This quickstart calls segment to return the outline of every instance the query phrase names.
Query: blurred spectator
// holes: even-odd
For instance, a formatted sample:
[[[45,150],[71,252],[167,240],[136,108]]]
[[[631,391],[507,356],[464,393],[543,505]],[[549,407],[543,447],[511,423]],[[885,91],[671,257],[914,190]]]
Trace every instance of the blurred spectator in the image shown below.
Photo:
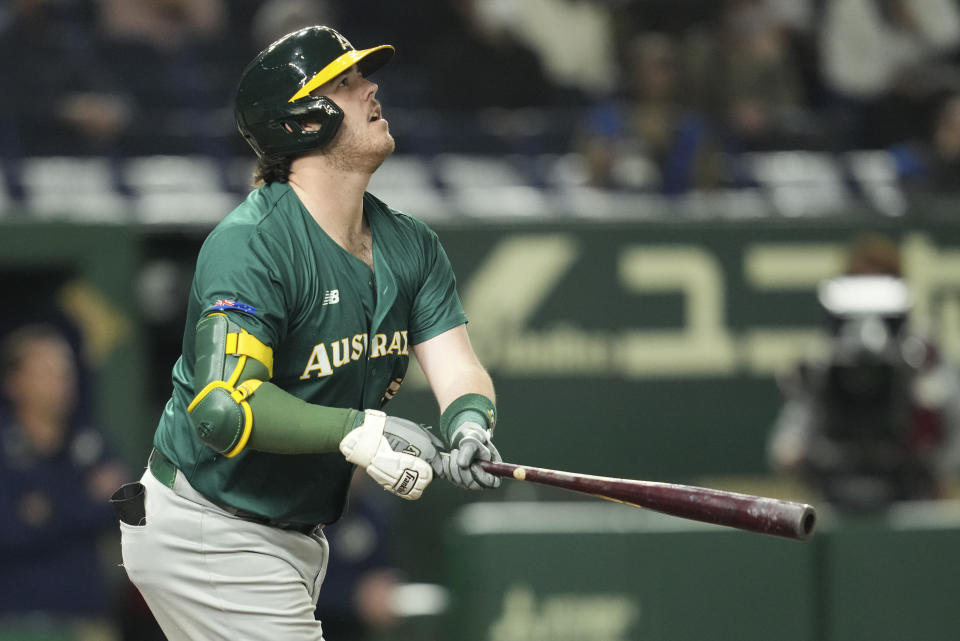
[[[695,187],[712,186],[716,181],[710,171],[709,137],[703,120],[683,106],[680,93],[682,81],[675,41],[672,36],[662,33],[645,33],[634,37],[625,56],[622,94],[615,100],[601,102],[590,109],[577,142],[577,148],[587,161],[589,185],[597,188],[650,190],[672,195],[681,194]]]
[[[818,144],[819,135],[815,119],[808,108],[803,71],[791,43],[791,17],[778,9],[778,4],[768,0],[727,0],[719,23],[707,30],[692,30],[685,42],[686,63],[689,68],[687,94],[698,111],[710,116],[732,151],[760,151],[804,148]]]
[[[0,347],[4,402],[0,423],[0,568],[0,613],[6,627],[35,620],[70,628],[78,641],[116,639],[117,633],[110,622],[112,599],[97,546],[102,535],[116,530],[116,519],[107,501],[114,489],[128,478],[122,465],[113,457],[102,435],[77,417],[77,366],[72,348],[59,330],[49,325],[24,325],[9,333]]]
[[[339,25],[337,13],[328,1],[320,0],[264,0],[251,20],[250,29],[253,40],[254,55],[281,37],[298,29],[314,25]]]
[[[136,127],[130,128],[123,142],[126,154],[197,153],[219,154],[236,137],[231,115],[226,108],[232,98],[234,73],[242,64],[236,49],[225,36],[228,24],[227,5],[223,0],[99,0],[97,4],[96,36],[111,68],[132,98]]]
[[[960,94],[949,94],[940,104],[930,132],[921,139],[895,145],[890,149],[894,157],[905,189],[914,196],[936,196],[957,195],[960,191]]]
[[[717,2],[703,2],[703,0],[646,0],[642,2],[629,2],[619,3],[616,7],[616,20],[615,25],[618,41],[625,43],[630,41],[638,32],[657,32],[679,37],[695,25],[706,24],[716,21],[722,10],[722,4]]]
[[[960,379],[954,366],[945,360],[935,341],[915,327],[909,319],[909,291],[900,274],[898,252],[892,241],[880,236],[866,236],[854,242],[845,275],[821,283],[818,296],[826,321],[826,355],[800,364],[779,380],[785,399],[768,443],[768,462],[779,473],[797,475],[828,502],[843,511],[879,510],[896,501],[938,498],[960,472]]]
[[[436,46],[429,74],[431,79],[426,103],[441,108],[460,110],[477,110],[489,107],[504,107],[511,108],[553,105],[558,91],[546,75],[541,60],[535,52],[520,42],[512,31],[499,22],[484,19],[480,9],[484,0],[452,0],[446,29],[436,35]],[[468,82],[448,82],[452,77],[467,78]]]
[[[422,90],[417,106],[428,108],[432,117],[419,116],[407,131],[398,126],[398,147],[410,152],[430,155],[451,152],[482,154],[522,153],[529,154],[542,153],[548,147],[567,149],[570,135],[569,118],[553,109],[562,104],[561,89],[551,82],[537,53],[520,41],[508,27],[495,21],[485,20],[480,10],[483,0],[450,0],[435,7],[432,21],[441,27],[431,34],[432,49],[423,57]],[[393,80],[384,95],[394,95]],[[451,82],[450,78],[467,78],[467,82]]]
[[[326,527],[324,531],[333,552],[317,606],[317,618],[322,622],[324,638],[339,641],[364,641],[373,635],[396,627],[399,623],[392,599],[393,592],[400,584],[400,573],[390,561],[391,516],[388,504],[382,501],[385,495],[369,479],[366,474],[356,474],[351,484],[347,511],[337,523]]]
[[[474,12],[477,20],[487,32],[507,32],[520,43],[535,52],[552,84],[566,90],[567,100],[582,102],[585,98],[609,95],[615,87],[616,75],[614,16],[608,3],[594,0],[525,0],[519,3],[512,0],[473,0]]]
[[[836,125],[837,133],[847,133],[846,145],[861,148],[881,148],[900,141],[924,136],[938,98],[945,90],[957,88],[960,79],[951,58],[960,49],[960,8],[954,0],[826,0],[819,26],[819,46],[824,82],[835,96],[839,113],[845,115]]]
[[[7,61],[4,91],[0,92],[0,149],[6,156],[102,154],[106,152],[131,121],[130,105],[126,93],[97,52],[90,34],[90,20],[87,3],[76,0],[13,0],[6,9],[5,23],[0,23],[0,56]]]
[[[874,275],[890,276],[899,279],[903,278],[903,274],[899,249],[892,239],[884,235],[876,233],[866,233],[857,236],[852,240],[848,248],[844,269],[844,273],[849,276]]]
[[[100,29],[102,34],[109,38],[144,42],[157,49],[179,49],[198,40],[217,37],[221,34],[225,19],[226,6],[219,0],[98,0],[100,7]]]

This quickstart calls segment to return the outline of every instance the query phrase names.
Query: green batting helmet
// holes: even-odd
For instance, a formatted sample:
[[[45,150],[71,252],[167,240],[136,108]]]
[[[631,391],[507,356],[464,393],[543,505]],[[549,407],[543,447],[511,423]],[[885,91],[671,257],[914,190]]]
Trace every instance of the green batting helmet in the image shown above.
[[[395,50],[390,44],[357,51],[337,30],[324,26],[312,26],[290,33],[272,44],[259,54],[243,71],[235,97],[235,116],[239,132],[261,159],[281,158],[321,148],[332,140],[343,119],[343,111],[327,97],[313,96],[309,93],[356,64],[365,77],[390,60]],[[306,131],[297,120],[306,115],[320,123],[320,130]]]

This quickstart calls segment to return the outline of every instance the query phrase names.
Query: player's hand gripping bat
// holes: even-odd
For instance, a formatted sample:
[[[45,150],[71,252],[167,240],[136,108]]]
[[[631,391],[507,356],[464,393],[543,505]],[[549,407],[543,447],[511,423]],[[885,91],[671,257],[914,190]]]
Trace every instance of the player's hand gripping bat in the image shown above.
[[[594,495],[601,498],[688,519],[741,529],[758,533],[802,540],[808,539],[815,529],[816,515],[813,506],[788,501],[687,485],[604,477],[518,465],[509,463],[484,461],[479,464],[488,472],[498,476],[542,484]]]

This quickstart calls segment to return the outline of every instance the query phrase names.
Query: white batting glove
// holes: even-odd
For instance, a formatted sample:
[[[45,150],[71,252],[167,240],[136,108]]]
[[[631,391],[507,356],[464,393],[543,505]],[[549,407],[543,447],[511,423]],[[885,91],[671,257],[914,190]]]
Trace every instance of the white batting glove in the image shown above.
[[[384,436],[384,427],[387,421],[386,414],[378,410],[366,410],[364,422],[345,436],[338,447],[348,461],[362,467],[379,484],[388,491],[404,499],[413,500],[420,498],[423,491],[432,480],[433,472],[430,463],[407,453],[394,451]]]
[[[483,470],[478,462],[483,461],[502,462],[501,455],[492,442],[490,434],[484,427],[474,421],[466,421],[458,427],[452,436],[451,441],[456,444],[447,457],[441,455],[441,475],[455,485],[470,490],[489,489],[500,487],[501,479]]]

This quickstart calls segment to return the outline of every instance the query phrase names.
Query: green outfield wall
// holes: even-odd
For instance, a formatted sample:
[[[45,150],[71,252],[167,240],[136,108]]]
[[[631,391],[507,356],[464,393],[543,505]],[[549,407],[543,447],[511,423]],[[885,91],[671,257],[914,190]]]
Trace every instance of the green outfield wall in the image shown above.
[[[956,502],[899,505],[881,517],[826,517],[812,539],[798,542],[700,524],[615,505],[595,502],[551,503],[475,503],[458,512],[451,524],[446,552],[447,582],[454,596],[441,637],[463,641],[704,641],[708,640],[885,641],[952,641],[960,628],[960,611],[955,605],[956,560],[960,536],[960,513]]]
[[[914,320],[937,330],[947,354],[960,361],[960,222],[947,218],[874,219],[837,217],[826,219],[685,220],[602,223],[567,221],[528,223],[480,221],[434,224],[456,269],[475,347],[497,382],[501,420],[496,442],[509,459],[550,467],[574,467],[584,472],[677,480],[704,475],[766,474],[763,445],[780,401],[773,374],[816,345],[821,320],[815,298],[816,283],[841,271],[846,243],[864,231],[883,231],[899,242],[905,271],[915,298]],[[162,327],[141,324],[138,317],[139,271],[149,257],[175,263],[188,276],[206,229],[72,225],[53,223],[0,224],[0,265],[6,282],[3,317],[9,319],[39,299],[49,298],[68,308],[89,335],[97,410],[131,453],[142,450],[169,389],[169,369],[177,355],[182,329],[181,317]],[[415,366],[390,409],[424,422],[436,421],[436,406]],[[51,272],[53,277],[30,280],[32,275]],[[162,304],[183,304],[172,296]]]

